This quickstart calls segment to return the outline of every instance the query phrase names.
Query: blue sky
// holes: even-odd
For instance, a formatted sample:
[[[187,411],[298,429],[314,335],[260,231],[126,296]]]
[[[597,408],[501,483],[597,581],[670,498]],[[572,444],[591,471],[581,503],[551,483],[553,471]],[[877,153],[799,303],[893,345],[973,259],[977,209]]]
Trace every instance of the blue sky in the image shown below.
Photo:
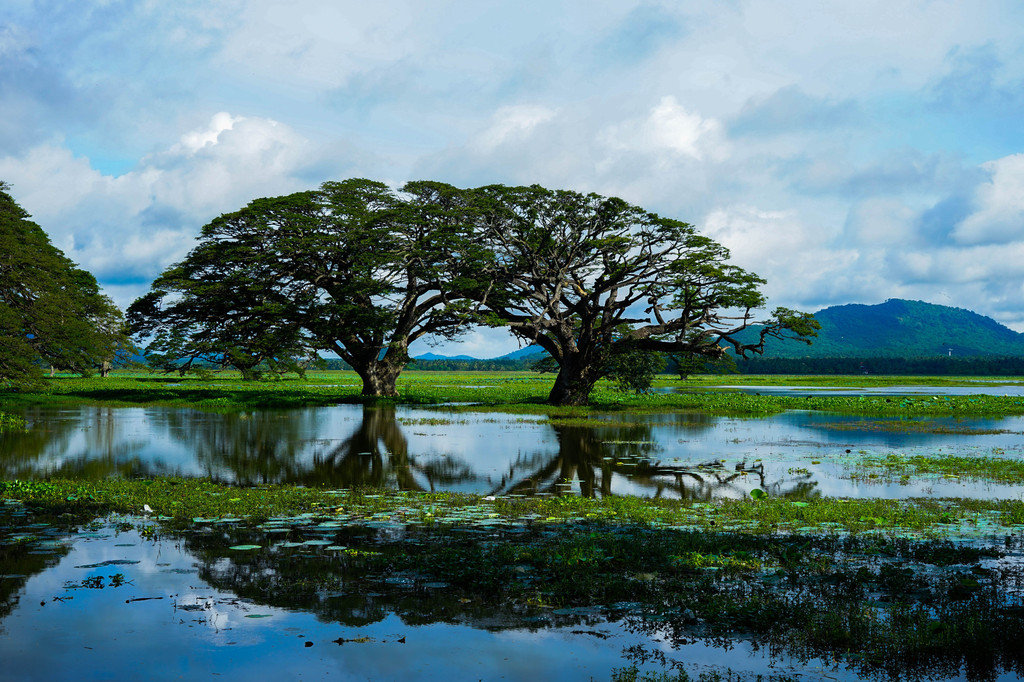
[[[810,311],[841,303],[877,303],[894,296],[970,308],[1024,332],[1024,10],[1020,2],[870,1],[519,2],[395,0],[370,3],[250,0],[153,2],[5,0],[0,11],[0,178],[12,184],[12,194],[70,257],[93,273],[122,307],[144,292],[158,272],[190,251],[202,224],[253,199],[315,187],[325,180],[364,176],[397,184],[414,179],[436,179],[463,186],[534,183],[616,196],[693,224],[731,249],[734,262],[766,278],[770,303]],[[434,351],[492,357],[517,347],[502,331],[480,330]]]

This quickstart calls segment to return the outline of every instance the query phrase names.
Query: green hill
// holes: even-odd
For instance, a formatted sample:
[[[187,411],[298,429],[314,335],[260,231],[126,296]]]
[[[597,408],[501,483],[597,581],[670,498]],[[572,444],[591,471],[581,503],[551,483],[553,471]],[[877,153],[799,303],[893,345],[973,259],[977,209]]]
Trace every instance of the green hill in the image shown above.
[[[1024,334],[1017,333],[991,319],[968,310],[908,300],[892,299],[877,305],[853,304],[829,307],[814,314],[822,328],[811,346],[792,341],[766,341],[764,358],[834,358],[897,357],[912,358],[941,356],[964,357],[1007,356],[1024,356]]]

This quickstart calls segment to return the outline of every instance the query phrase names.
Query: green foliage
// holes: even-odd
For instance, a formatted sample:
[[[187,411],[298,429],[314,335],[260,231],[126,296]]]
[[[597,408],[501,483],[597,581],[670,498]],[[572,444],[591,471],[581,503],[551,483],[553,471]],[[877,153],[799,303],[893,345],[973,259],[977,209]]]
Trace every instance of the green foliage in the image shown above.
[[[621,390],[625,392],[646,393],[650,391],[653,381],[657,374],[665,368],[666,362],[662,354],[636,349],[627,349],[613,355],[609,363],[608,376],[617,386]]]
[[[449,292],[455,287],[472,288],[477,252],[467,237],[466,203],[459,190],[440,183],[412,182],[398,194],[382,183],[355,179],[324,183],[319,190],[254,201],[239,211],[223,215],[203,228],[200,244],[180,263],[168,269],[153,283],[153,290],[128,309],[134,334],[151,337],[149,352],[160,367],[186,370],[199,361],[238,368],[246,378],[256,378],[260,366],[286,370],[302,369],[322,351],[335,352],[362,377],[364,396],[396,396],[395,381],[409,359],[408,344],[427,334],[451,337],[464,330],[471,308]]]
[[[95,278],[91,274],[76,267],[60,250],[53,246],[45,233],[9,195],[5,184],[0,181],[0,385],[27,387],[38,385],[42,374],[41,365],[46,364],[58,369],[89,373],[98,368],[105,373],[119,354],[130,351],[127,333],[120,310],[100,290]]]
[[[26,427],[26,422],[21,416],[0,412],[0,432],[7,430],[12,431],[19,430],[24,430]]]
[[[722,357],[726,344],[742,355],[762,352],[766,338],[808,338],[818,326],[809,315],[779,308],[765,321],[751,342],[736,335],[754,322],[754,311],[765,304],[759,277],[727,263],[728,251],[686,223],[656,215],[618,199],[542,188],[490,186],[465,191],[434,181],[409,182],[397,194],[382,183],[355,179],[325,183],[316,191],[253,201],[242,210],[221,216],[203,228],[201,243],[180,263],[167,269],[128,311],[134,334],[149,338],[149,357],[158,367],[187,371],[199,362],[234,367],[251,379],[263,364],[293,368],[322,351],[334,352],[360,375],[366,396],[396,396],[395,380],[409,361],[409,344],[426,335],[453,338],[473,323],[502,325],[548,352],[560,369],[548,401],[554,404],[586,404],[597,380],[611,371],[631,390],[646,390],[651,364],[637,352],[681,352],[712,358]]]
[[[754,311],[766,303],[759,289],[764,282],[755,275],[727,263],[728,250],[697,232],[692,225],[653,214],[616,198],[559,190],[549,190],[536,185],[528,187],[488,186],[473,191],[482,218],[484,242],[493,251],[492,284],[479,298],[488,316],[499,321],[519,337],[546,350],[560,368],[548,402],[557,405],[586,404],[597,381],[610,370],[615,356],[631,352],[685,352],[713,358],[723,356],[725,344],[742,354],[762,352],[766,338],[805,338],[813,334],[817,324],[809,315],[778,308],[750,342],[741,341],[737,334],[754,322]]]

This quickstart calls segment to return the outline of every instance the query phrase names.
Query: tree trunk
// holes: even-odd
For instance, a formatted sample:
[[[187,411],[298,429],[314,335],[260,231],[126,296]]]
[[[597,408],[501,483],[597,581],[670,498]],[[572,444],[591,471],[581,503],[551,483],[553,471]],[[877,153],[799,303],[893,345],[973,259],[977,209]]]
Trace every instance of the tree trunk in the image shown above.
[[[549,404],[559,406],[580,406],[588,404],[590,395],[600,376],[595,365],[570,357],[564,357],[548,399]]]
[[[362,367],[353,367],[363,381],[362,395],[370,397],[399,397],[396,385],[397,379],[405,365],[394,366],[386,360],[380,361],[373,360]]]
[[[106,378],[109,374],[112,369],[112,363],[108,360],[103,360],[100,365],[100,369],[99,373],[101,378]]]

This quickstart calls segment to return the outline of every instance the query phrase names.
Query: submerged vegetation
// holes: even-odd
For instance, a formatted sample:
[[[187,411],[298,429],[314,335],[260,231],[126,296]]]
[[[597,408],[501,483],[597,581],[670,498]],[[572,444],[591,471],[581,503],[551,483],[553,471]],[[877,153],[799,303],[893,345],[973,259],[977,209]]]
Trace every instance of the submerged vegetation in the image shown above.
[[[573,497],[487,499],[477,496],[282,487],[232,488],[195,480],[160,479],[87,484],[75,481],[9,482],[0,484],[4,510],[17,500],[32,512],[28,519],[87,519],[110,513],[132,513],[111,519],[148,537],[179,538],[198,561],[200,577],[212,586],[256,603],[310,611],[325,621],[360,627],[395,612],[411,625],[475,618],[494,623],[557,626],[606,619],[679,645],[694,641],[719,642],[738,637],[799,659],[827,658],[867,678],[929,679],[968,670],[970,679],[988,679],[998,669],[1024,673],[1024,655],[1017,644],[1024,635],[1024,568],[1021,563],[1024,503],[1017,501],[912,500],[902,501],[820,499],[808,502],[764,498],[708,504],[612,497],[598,500]],[[33,532],[45,539],[47,523],[35,524],[0,546],[12,558],[32,546]],[[661,652],[660,663],[671,671],[649,679],[691,679],[679,663]],[[636,665],[618,670],[615,679],[640,679]],[[628,656],[641,664],[658,651],[634,650]],[[118,565],[118,584],[129,579]]]

